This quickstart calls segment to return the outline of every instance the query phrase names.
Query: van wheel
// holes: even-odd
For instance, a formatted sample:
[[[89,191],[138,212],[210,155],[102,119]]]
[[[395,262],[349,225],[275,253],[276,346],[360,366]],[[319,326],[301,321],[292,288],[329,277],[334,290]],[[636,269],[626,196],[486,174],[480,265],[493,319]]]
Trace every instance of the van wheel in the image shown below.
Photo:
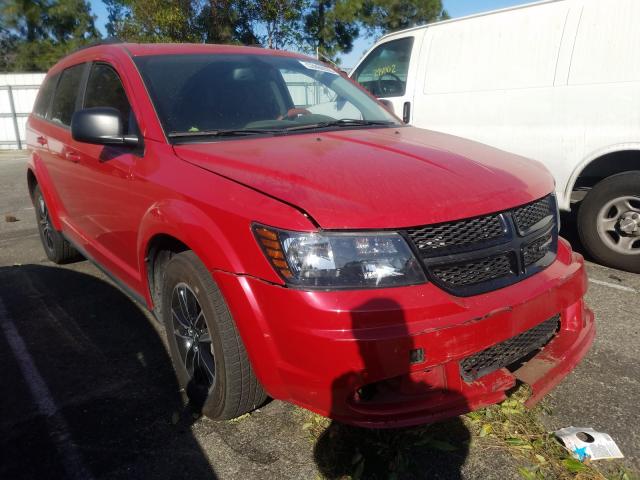
[[[49,211],[39,186],[36,186],[33,193],[33,201],[40,238],[44,249],[48,259],[57,264],[64,264],[81,258],[79,254],[62,235],[62,234],[55,229],[51,221]]]
[[[265,401],[266,395],[254,374],[244,346],[223,296],[208,271],[192,251],[175,254],[168,262],[165,269],[162,290],[162,318],[166,330],[170,352],[179,383],[193,406],[212,419],[219,420],[231,419],[255,409]]]
[[[605,265],[627,271],[640,273],[640,171],[633,171],[614,175],[599,182],[588,194],[580,206],[578,217],[578,231],[582,242],[590,254],[598,261]]]

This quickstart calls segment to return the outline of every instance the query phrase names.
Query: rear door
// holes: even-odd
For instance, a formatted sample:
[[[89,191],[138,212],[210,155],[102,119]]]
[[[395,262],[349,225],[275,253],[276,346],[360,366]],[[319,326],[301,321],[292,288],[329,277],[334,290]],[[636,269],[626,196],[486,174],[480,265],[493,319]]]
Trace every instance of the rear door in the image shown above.
[[[79,95],[82,84],[87,71],[88,64],[78,64],[63,70],[60,75],[52,102],[47,115],[47,131],[46,140],[48,148],[48,154],[45,158],[45,165],[55,188],[60,206],[63,211],[62,220],[66,227],[66,234],[71,234],[74,243],[84,244],[84,234],[80,228],[83,212],[77,208],[78,202],[78,186],[81,180],[77,166],[79,159],[73,147],[75,143],[71,136],[70,126],[73,113],[78,109]]]
[[[46,168],[42,168],[43,165],[50,163],[50,154],[48,146],[50,126],[46,120],[47,116],[49,112],[53,97],[59,78],[59,74],[53,74],[46,77],[41,86],[26,127],[26,143],[33,156],[39,177],[45,177],[39,179],[42,184],[43,193],[47,198],[48,203],[51,204],[51,196],[54,192],[51,191],[51,179]]]
[[[424,31],[420,30],[402,37],[395,37],[376,46],[364,57],[351,75],[352,79],[359,83],[377,98],[390,101],[394,109],[394,113],[408,123],[411,121],[415,84],[418,56]]]

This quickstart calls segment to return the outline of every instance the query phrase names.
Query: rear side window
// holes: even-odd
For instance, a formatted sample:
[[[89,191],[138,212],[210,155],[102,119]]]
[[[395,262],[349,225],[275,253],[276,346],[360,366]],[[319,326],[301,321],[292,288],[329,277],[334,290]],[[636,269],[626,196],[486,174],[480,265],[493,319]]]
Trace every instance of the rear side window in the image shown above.
[[[84,102],[84,108],[101,107],[109,107],[117,109],[120,113],[124,128],[124,133],[129,134],[134,133],[135,127],[135,121],[132,116],[132,110],[121,81],[115,70],[111,67],[105,64],[95,64],[92,68],[87,84]]]
[[[385,43],[373,50],[358,68],[352,77],[371,93],[377,97],[393,97],[405,95],[407,76],[413,42],[413,37],[407,37]]]
[[[39,117],[43,118],[46,116],[58,79],[58,74],[55,74],[46,78],[41,86],[35,103],[33,109],[33,114]]]
[[[65,126],[70,126],[72,116],[76,109],[76,102],[84,70],[85,65],[81,64],[68,68],[62,72],[55,94],[49,118],[53,121],[61,124]]]

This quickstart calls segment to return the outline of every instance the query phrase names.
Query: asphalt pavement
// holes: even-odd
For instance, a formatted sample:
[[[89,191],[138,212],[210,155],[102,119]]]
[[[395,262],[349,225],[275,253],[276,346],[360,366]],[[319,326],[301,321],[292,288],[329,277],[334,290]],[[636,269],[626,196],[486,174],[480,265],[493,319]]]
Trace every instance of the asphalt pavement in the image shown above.
[[[83,478],[87,479],[126,478],[312,479],[331,476],[316,462],[318,446],[307,430],[308,415],[302,410],[281,401],[270,401],[258,411],[237,421],[216,422],[200,417],[184,405],[173,373],[161,325],[87,261],[60,267],[48,262],[42,249],[26,187],[26,154],[0,152],[0,411],[0,478]],[[640,472],[640,364],[640,276],[589,263],[590,289],[586,300],[596,314],[597,336],[594,346],[582,363],[547,397],[551,412],[540,419],[551,430],[569,425],[591,427],[611,434],[625,454],[624,465]],[[449,453],[417,446],[410,451],[421,466],[405,478],[502,479],[518,478],[517,461],[506,452],[477,449],[461,421],[454,419],[444,427],[464,439],[466,447]],[[564,219],[563,233],[579,247],[570,217]]]

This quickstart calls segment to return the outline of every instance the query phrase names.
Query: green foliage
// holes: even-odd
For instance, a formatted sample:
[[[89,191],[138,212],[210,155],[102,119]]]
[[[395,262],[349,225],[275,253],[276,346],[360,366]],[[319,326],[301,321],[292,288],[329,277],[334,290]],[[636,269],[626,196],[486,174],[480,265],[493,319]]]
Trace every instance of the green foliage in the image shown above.
[[[370,31],[376,33],[383,33],[408,28],[414,26],[448,18],[448,14],[443,9],[442,0],[365,0],[364,7],[363,24]]]
[[[361,32],[374,35],[447,17],[440,0],[210,0],[204,2],[197,0],[105,0],[109,16],[108,33],[127,41],[161,42],[166,41],[216,43],[260,44],[270,48],[297,48],[314,54],[318,52],[330,59],[351,50],[355,40]]]
[[[448,14],[444,11],[441,0],[315,0],[307,10],[304,19],[304,38],[306,50],[313,52],[318,52],[329,59],[334,58],[337,54],[350,52],[353,47],[354,40],[363,32],[369,35],[379,35],[404,28],[448,18]]]
[[[281,49],[281,48],[300,45],[302,38],[300,31],[302,14],[305,6],[305,0],[256,0],[254,4],[254,20],[257,24],[258,30],[261,25],[264,27],[265,33],[260,39],[262,44],[269,48]]]
[[[529,387],[522,386],[500,404],[490,406],[484,409],[469,413],[465,416],[474,435],[476,447],[486,449],[497,448],[509,451],[521,465],[518,469],[519,476],[525,480],[542,480],[546,479],[569,480],[595,480],[620,479],[629,474],[621,467],[614,476],[605,476],[606,470],[618,467],[617,462],[603,463],[582,463],[574,458],[562,447],[553,434],[549,432],[540,421],[538,414],[549,409],[542,404],[531,411],[523,405],[530,395]]]
[[[440,0],[103,0],[108,13],[106,28],[109,36],[132,42],[165,42],[232,43],[250,45],[263,45],[270,48],[291,48],[322,56],[329,60],[352,50],[354,41],[360,34],[375,35],[447,17]],[[73,50],[99,38],[99,34],[87,0],[4,0],[0,7],[0,68],[7,70],[42,71],[47,69],[61,57]]]
[[[95,27],[95,17],[91,14],[89,5],[86,0],[5,0],[0,6],[0,42],[2,46],[2,54],[0,58],[0,69],[11,71],[45,71],[61,57],[78,48],[99,38],[99,34]]]

